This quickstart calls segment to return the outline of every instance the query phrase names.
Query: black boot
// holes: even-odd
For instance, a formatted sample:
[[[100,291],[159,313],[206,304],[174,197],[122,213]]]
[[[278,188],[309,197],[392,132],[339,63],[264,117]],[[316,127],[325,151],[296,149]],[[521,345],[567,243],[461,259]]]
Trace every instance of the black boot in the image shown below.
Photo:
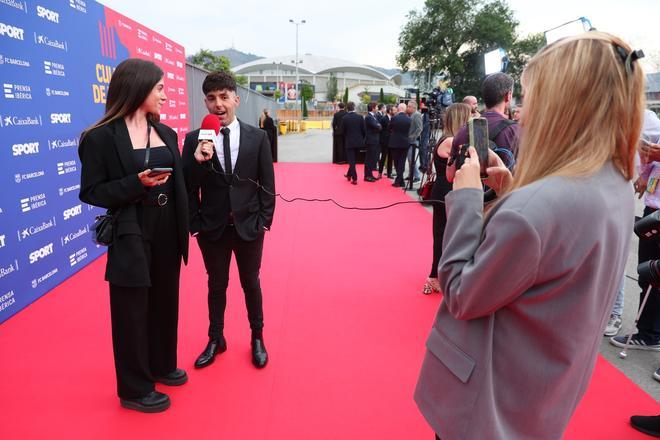
[[[140,398],[130,399],[124,399],[120,398],[120,403],[122,407],[146,413],[155,413],[165,411],[170,405],[170,400],[167,395],[157,391],[153,391],[148,394]]]
[[[268,354],[265,347],[262,334],[260,333],[253,333],[252,338],[251,344],[252,348],[252,361],[253,365],[257,368],[264,368],[268,361]]]
[[[203,368],[209,365],[214,361],[215,357],[218,353],[222,353],[226,351],[227,347],[226,341],[223,335],[218,338],[211,338],[208,343],[203,352],[200,354],[195,363],[195,368]]]
[[[660,415],[655,416],[631,416],[630,421],[632,427],[646,434],[656,437],[660,437]]]

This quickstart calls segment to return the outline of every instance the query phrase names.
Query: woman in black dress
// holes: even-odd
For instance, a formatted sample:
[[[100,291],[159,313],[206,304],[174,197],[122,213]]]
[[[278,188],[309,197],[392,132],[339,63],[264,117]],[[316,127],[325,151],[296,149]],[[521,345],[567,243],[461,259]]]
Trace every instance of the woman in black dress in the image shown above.
[[[444,132],[437,145],[433,157],[433,163],[435,168],[436,176],[432,191],[432,200],[444,200],[445,195],[452,190],[452,185],[446,178],[447,163],[454,135],[467,123],[471,116],[471,108],[468,104],[457,103],[450,106],[444,114]],[[430,273],[423,287],[422,293],[427,294],[434,292],[440,292],[437,271],[442,252],[443,237],[447,219],[446,216],[444,203],[433,203],[433,260]]]
[[[188,218],[187,199],[176,132],[159,121],[160,108],[166,100],[163,81],[163,71],[152,62],[136,59],[128,59],[117,66],[109,85],[105,116],[82,134],[79,151],[82,166],[80,199],[87,203],[108,209],[116,218],[113,242],[108,248],[105,278],[109,283],[112,333],[118,396],[123,407],[144,412],[161,412],[171,405],[168,395],[155,391],[155,382],[170,385],[181,385],[187,381],[186,371],[177,368],[177,338],[180,259],[187,260],[188,244]],[[154,173],[153,168],[170,168],[172,172]]]

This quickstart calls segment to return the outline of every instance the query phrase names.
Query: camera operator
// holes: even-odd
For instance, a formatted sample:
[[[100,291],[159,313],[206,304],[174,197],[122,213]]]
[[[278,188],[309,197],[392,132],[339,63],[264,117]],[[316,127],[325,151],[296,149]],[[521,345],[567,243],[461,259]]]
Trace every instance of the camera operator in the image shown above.
[[[522,122],[525,128],[514,177],[496,154],[490,150],[486,183],[498,193],[499,201],[484,214],[482,182],[477,151],[470,147],[470,156],[455,176],[453,190],[445,197],[447,221],[438,273],[443,299],[426,346],[427,350],[414,397],[421,411],[440,439],[560,439],[589,382],[598,353],[599,343],[627,258],[632,229],[634,204],[632,186],[635,149],[642,125],[645,77],[637,60],[641,55],[618,38],[602,32],[590,32],[560,40],[546,47],[530,60],[521,78],[527,96]],[[590,97],[577,104],[574,96]]]

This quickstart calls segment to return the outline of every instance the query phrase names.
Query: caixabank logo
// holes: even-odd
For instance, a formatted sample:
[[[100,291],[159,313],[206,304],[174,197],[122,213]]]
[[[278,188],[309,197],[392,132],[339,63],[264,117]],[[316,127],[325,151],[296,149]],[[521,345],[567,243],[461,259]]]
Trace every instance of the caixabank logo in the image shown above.
[[[78,148],[78,138],[64,138],[62,139],[50,139],[48,142],[48,146],[49,150],[53,150],[71,148]]]
[[[1,265],[0,266],[0,279],[3,279],[4,277],[16,272],[20,269],[19,268],[18,260],[14,260],[14,261],[6,265],[5,264]]]
[[[33,126],[42,126],[42,120],[41,115],[17,115],[5,114],[0,116],[0,128],[24,127]]]
[[[82,227],[61,237],[61,242],[62,246],[66,246],[89,233],[89,227],[90,226],[86,225]]]
[[[19,10],[23,12],[27,13],[28,7],[27,9],[27,4],[25,1],[13,0],[0,0],[0,4],[4,4],[5,5]]]
[[[33,237],[37,236],[41,233],[55,227],[57,225],[55,216],[49,219],[38,223],[23,227],[17,231],[18,241],[22,242]]]
[[[42,33],[34,32],[34,40],[36,44],[41,45],[68,52],[68,42],[63,39],[54,38]]]
[[[23,84],[3,83],[3,90],[5,99],[20,100],[32,100],[32,91],[30,86]]]

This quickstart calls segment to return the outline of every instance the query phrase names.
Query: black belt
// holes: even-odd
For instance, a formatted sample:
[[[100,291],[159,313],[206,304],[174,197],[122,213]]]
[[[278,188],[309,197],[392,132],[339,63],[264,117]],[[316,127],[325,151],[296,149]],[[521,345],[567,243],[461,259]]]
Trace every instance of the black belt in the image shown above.
[[[142,204],[146,206],[157,206],[161,207],[167,205],[172,199],[173,194],[168,192],[159,193],[154,197],[149,197],[142,200]]]

